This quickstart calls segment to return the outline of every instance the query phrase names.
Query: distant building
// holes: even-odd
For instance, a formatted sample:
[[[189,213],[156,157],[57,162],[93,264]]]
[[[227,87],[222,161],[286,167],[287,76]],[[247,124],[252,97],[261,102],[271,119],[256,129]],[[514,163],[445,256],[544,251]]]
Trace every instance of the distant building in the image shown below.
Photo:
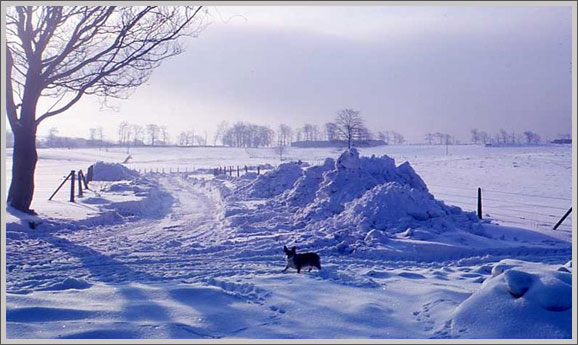
[[[555,139],[551,141],[551,143],[556,144],[572,144],[572,139]]]

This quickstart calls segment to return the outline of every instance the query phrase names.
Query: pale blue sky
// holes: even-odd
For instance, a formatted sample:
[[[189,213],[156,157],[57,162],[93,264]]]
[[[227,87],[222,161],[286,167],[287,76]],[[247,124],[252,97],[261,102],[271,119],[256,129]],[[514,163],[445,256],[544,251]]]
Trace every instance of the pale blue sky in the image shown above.
[[[571,7],[478,6],[385,6],[319,7],[307,6],[273,7],[213,7],[211,23],[200,35],[184,42],[187,52],[165,61],[153,74],[148,84],[140,88],[127,100],[115,102],[119,111],[100,111],[96,99],[86,98],[66,113],[45,121],[38,132],[43,135],[51,127],[59,127],[61,135],[88,135],[88,128],[103,125],[107,139],[116,139],[116,127],[121,120],[139,124],[156,123],[167,126],[173,138],[182,130],[194,129],[198,133],[209,132],[209,138],[221,119],[230,123],[243,120],[276,127],[283,122],[295,127],[308,122],[321,125],[333,119],[337,110],[347,107],[359,109],[372,130],[396,130],[413,142],[421,142],[425,132],[447,132],[465,140],[469,140],[469,130],[474,127],[491,132],[503,128],[509,131],[535,130],[549,138],[571,131]]]

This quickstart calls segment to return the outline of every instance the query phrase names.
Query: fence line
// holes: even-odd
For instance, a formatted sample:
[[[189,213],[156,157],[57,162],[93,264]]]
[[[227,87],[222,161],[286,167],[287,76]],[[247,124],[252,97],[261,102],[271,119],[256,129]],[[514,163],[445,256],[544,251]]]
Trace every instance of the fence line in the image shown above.
[[[568,211],[568,207],[554,206],[550,204],[553,200],[557,200],[556,204],[560,204],[560,201],[571,201],[570,199],[509,192],[501,192],[482,189],[483,192],[494,193],[523,197],[529,197],[543,200],[544,204],[517,201],[516,198],[510,198],[498,199],[494,197],[483,197],[483,213],[488,215],[494,220],[500,222],[505,222],[519,225],[530,226],[536,228],[551,228],[562,216],[564,211]],[[477,204],[477,199],[476,190],[472,188],[456,187],[434,185],[430,185],[432,194],[449,204],[453,204],[462,208],[474,211]],[[557,230],[567,231],[571,229],[571,216],[561,221],[561,225]],[[469,191],[467,195],[457,191]],[[454,189],[448,192],[442,189]]]
[[[537,198],[546,199],[550,199],[566,201],[572,201],[572,199],[570,198],[554,197],[548,196],[544,196],[533,194],[518,193],[510,192],[499,191],[488,189],[483,189],[485,193],[486,192],[503,194],[512,195],[517,195],[521,196]],[[471,191],[473,189],[472,188],[449,186],[434,185],[428,184],[428,187],[440,188],[455,189]]]
[[[514,204],[526,206],[530,206],[542,208],[547,208],[564,211],[568,208],[539,204],[535,204],[516,201],[509,199],[501,199],[503,200],[498,199],[483,197],[483,201],[487,201],[502,202],[510,204]],[[478,200],[476,196],[468,195],[463,195],[444,192],[435,192],[435,194],[441,194],[454,197],[474,200]],[[544,197],[544,199],[551,199],[553,198]],[[481,190],[485,191],[484,189]]]

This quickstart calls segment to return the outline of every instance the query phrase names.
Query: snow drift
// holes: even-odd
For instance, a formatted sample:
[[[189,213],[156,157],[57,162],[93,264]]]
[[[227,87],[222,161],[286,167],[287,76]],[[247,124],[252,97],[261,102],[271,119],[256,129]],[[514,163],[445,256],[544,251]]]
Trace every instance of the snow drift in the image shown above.
[[[100,161],[94,164],[94,171],[93,180],[98,181],[113,181],[130,180],[137,177],[139,174],[135,171],[128,168],[121,164],[117,163],[107,163]]]
[[[360,157],[356,148],[344,151],[337,160],[327,158],[322,165],[308,166],[295,162],[282,164],[277,168],[249,182],[236,179],[237,191],[231,194],[226,207],[227,224],[241,232],[274,231],[281,229],[293,229],[292,241],[307,248],[349,254],[364,248],[372,252],[371,256],[384,254],[376,254],[376,247],[390,246],[393,239],[397,248],[388,252],[406,252],[410,241],[435,241],[438,247],[431,246],[430,251],[439,252],[441,246],[453,249],[477,242],[476,237],[487,236],[474,213],[462,211],[459,207],[447,205],[434,198],[423,181],[407,161],[396,167],[395,161],[387,156]],[[257,198],[264,199],[264,203],[250,205],[243,202]]]
[[[247,192],[250,197],[259,198],[269,198],[280,194],[292,187],[295,182],[302,174],[301,164],[294,162],[286,163],[280,165],[275,169],[258,176],[253,183],[249,184]]]
[[[536,263],[508,259],[500,261],[492,270],[492,276],[482,284],[482,288],[461,304],[454,312],[452,324],[452,336],[468,338],[516,338],[520,339],[539,338],[572,338],[572,279],[571,266],[551,267]]]
[[[426,185],[406,161],[397,168],[394,160],[388,156],[376,157],[360,157],[357,149],[353,148],[344,152],[337,160],[333,169],[325,173],[322,181],[315,193],[315,198],[303,211],[303,218],[309,220],[319,220],[342,212],[345,208],[345,203],[362,197],[365,192],[377,186],[391,182],[395,182],[404,188],[417,189],[416,193],[429,194]]]

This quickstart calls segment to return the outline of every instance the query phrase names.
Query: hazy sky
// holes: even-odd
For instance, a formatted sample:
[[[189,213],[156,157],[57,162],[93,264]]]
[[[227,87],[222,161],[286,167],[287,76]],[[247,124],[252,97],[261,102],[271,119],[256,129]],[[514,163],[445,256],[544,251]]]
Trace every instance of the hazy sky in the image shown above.
[[[116,126],[122,121],[144,125],[150,123],[166,125],[174,138],[183,130],[207,131],[210,138],[219,121],[225,120],[231,123],[241,120],[277,127],[280,122],[296,127],[308,122],[320,125],[335,118],[335,112],[346,107],[360,110],[370,130],[394,130],[403,133],[410,142],[422,142],[424,133],[442,131],[469,141],[469,130],[474,127],[493,133],[501,128],[518,131],[532,129],[548,137],[571,132],[571,7],[562,7],[390,6],[313,7],[307,6],[245,7],[211,7],[212,22],[199,36],[185,40],[186,53],[167,60],[155,71],[147,84],[136,90],[130,99],[116,102],[119,111],[101,110],[96,98],[87,97],[66,113],[47,120],[40,126],[39,133],[44,135],[50,127],[59,127],[61,135],[88,136],[90,127],[103,126],[108,139],[117,139]]]

